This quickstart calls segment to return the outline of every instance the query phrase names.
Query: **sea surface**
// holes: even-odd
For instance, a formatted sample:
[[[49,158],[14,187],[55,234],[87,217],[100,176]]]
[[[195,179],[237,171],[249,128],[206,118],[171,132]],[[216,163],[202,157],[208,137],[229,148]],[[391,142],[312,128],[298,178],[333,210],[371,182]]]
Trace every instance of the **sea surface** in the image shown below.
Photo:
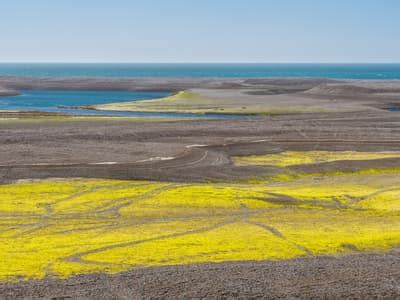
[[[82,106],[119,102],[145,100],[166,97],[171,93],[163,92],[115,91],[87,91],[55,90],[21,90],[21,95],[15,96],[4,96],[0,97],[0,110],[36,111],[47,112],[53,112],[62,113],[70,115],[99,115],[114,116],[145,117],[153,117],[196,118],[234,118],[237,116],[231,115],[207,114],[173,113],[129,112],[105,111],[101,111],[79,108]]]
[[[74,76],[103,77],[214,77],[221,78],[262,77],[266,78],[271,77],[312,77],[345,79],[400,79],[400,64],[290,64],[65,64],[21,63],[17,64],[13,63],[6,64],[0,62],[0,76],[66,77]]]

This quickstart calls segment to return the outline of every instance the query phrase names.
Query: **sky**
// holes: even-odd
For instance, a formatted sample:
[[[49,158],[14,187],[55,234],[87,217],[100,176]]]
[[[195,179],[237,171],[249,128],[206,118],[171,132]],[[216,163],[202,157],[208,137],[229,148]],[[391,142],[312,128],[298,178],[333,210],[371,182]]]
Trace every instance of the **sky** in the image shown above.
[[[400,62],[400,0],[140,0],[0,0],[0,62],[209,62],[351,62]]]

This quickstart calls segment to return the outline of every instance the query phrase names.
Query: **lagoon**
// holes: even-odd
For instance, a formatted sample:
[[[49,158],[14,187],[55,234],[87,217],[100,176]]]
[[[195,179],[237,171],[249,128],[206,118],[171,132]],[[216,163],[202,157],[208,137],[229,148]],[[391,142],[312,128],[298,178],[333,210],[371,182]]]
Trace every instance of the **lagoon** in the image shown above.
[[[104,104],[118,102],[126,102],[153,99],[169,96],[171,93],[159,91],[131,91],[77,90],[20,90],[21,95],[13,96],[4,96],[0,97],[0,110],[23,111],[35,111],[55,113],[61,113],[69,115],[87,115],[110,116],[137,117],[149,117],[198,118],[236,118],[239,116],[220,114],[201,114],[161,112],[137,112],[99,111],[91,109],[85,109],[81,107],[99,104]]]

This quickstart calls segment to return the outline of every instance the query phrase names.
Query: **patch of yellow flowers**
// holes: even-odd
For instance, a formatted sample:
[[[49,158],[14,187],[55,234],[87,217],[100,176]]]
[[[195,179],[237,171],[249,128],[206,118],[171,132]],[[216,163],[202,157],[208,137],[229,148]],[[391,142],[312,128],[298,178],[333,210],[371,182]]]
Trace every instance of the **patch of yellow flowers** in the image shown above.
[[[338,161],[355,160],[369,160],[391,158],[400,158],[400,152],[367,152],[345,151],[308,151],[304,152],[290,151],[286,151],[276,154],[246,156],[242,156],[234,157],[234,160],[237,165],[269,165],[279,167],[285,167],[297,165],[310,164],[322,163]]]
[[[245,260],[275,260],[314,255],[337,255],[351,251],[386,251],[400,245],[400,173],[382,172],[319,177],[317,181],[313,176],[278,182],[187,184],[141,181],[91,180],[58,180],[16,183],[0,186],[0,281],[6,281],[53,276],[66,277],[76,274],[96,272],[116,272],[140,267]]]

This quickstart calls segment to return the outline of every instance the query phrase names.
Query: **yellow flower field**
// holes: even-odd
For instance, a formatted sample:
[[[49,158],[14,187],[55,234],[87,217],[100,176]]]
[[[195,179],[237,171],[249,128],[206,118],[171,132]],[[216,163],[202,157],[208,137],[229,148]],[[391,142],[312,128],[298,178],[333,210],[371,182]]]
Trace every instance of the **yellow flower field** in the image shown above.
[[[400,173],[382,172],[376,173],[354,174],[336,176],[328,175],[316,179],[312,176],[278,182],[234,183],[217,183],[197,184],[136,181],[98,180],[93,179],[59,180],[14,183],[0,186],[0,280],[5,281],[52,276],[66,277],[76,274],[99,272],[117,272],[140,267],[245,260],[274,260],[316,255],[339,255],[347,252],[362,251],[387,251],[400,245]]]

